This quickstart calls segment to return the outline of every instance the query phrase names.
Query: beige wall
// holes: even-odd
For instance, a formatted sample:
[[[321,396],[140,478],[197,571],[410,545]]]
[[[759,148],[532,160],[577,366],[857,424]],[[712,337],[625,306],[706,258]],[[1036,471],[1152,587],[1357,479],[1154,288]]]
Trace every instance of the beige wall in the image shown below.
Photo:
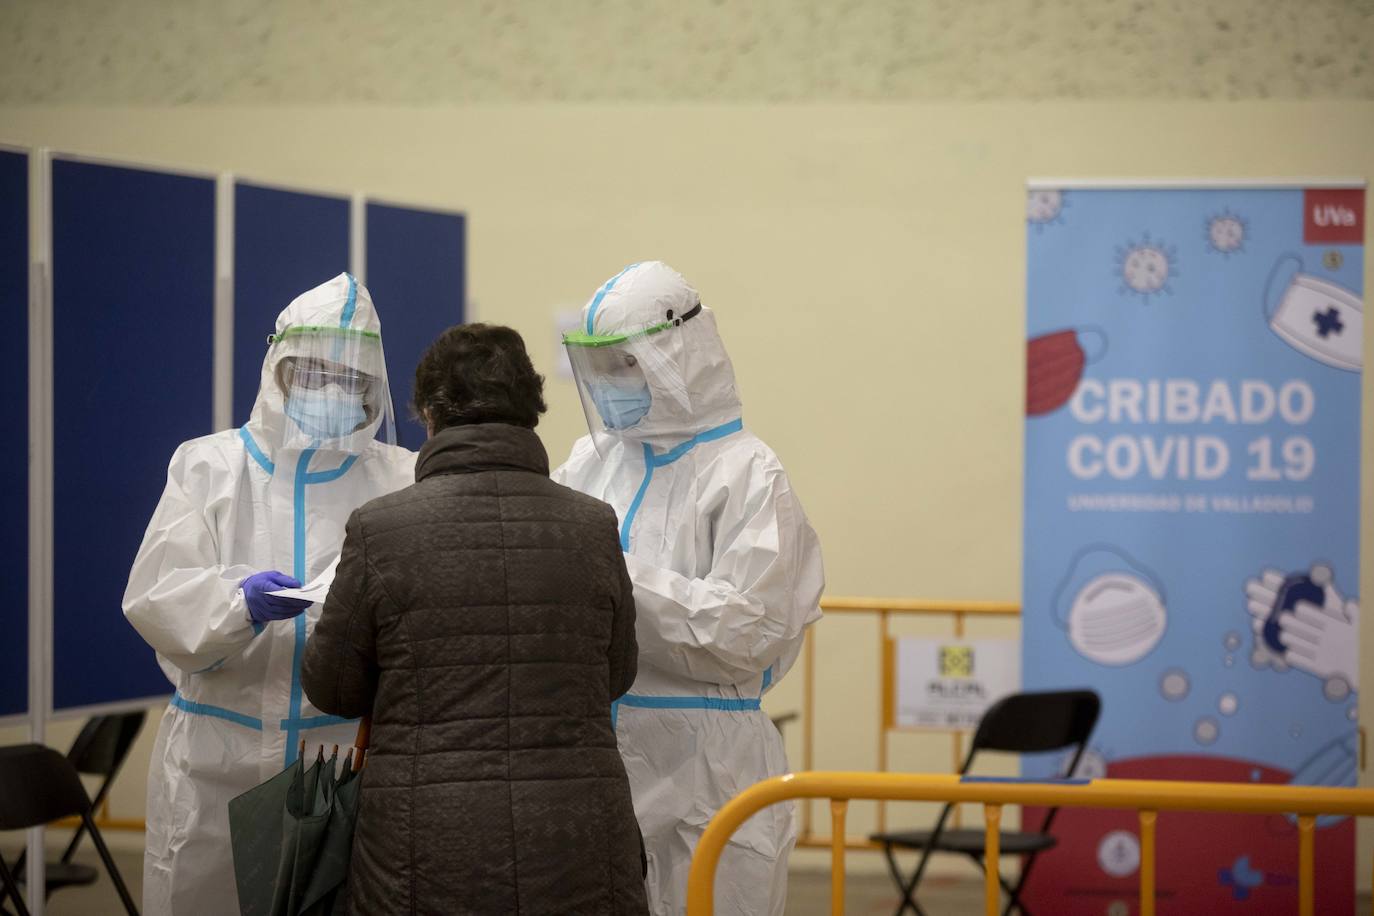
[[[584,427],[574,390],[552,376],[555,310],[579,305],[602,280],[633,259],[663,257],[680,268],[715,309],[739,373],[747,423],[778,450],[824,543],[831,594],[1018,600],[1020,571],[1022,384],[1024,340],[1024,181],[1027,176],[1366,176],[1374,174],[1374,102],[1047,102],[1033,103],[945,103],[809,105],[482,105],[432,108],[354,107],[0,108],[0,139],[328,189],[362,189],[382,197],[461,209],[470,215],[470,290],[476,317],[511,324],[525,334],[549,382],[551,411],[539,430],[556,462]],[[859,620],[821,623],[819,768],[873,768],[877,698],[873,627]],[[948,741],[902,736],[893,742],[898,766],[926,770],[948,767]],[[142,804],[141,774],[129,774],[115,797],[115,814],[136,816]],[[793,676],[770,697],[773,712],[796,708],[801,680]],[[1368,496],[1374,462],[1367,458],[1362,479]],[[1367,582],[1374,568],[1368,545],[1362,556]],[[1366,886],[1370,832],[1360,854]],[[860,812],[852,829],[871,824]]]
[[[709,3],[674,0],[267,0],[9,0],[0,6],[0,104],[100,103],[105,104],[455,103],[537,101],[783,101],[1069,99],[1309,99],[1374,97],[1369,37],[1374,30],[1374,4],[1367,0],[718,0]]]
[[[466,210],[470,218],[470,290],[474,316],[517,326],[550,376],[551,413],[540,429],[556,462],[583,427],[573,390],[552,375],[555,311],[578,306],[599,282],[631,260],[659,256],[680,267],[715,309],[739,372],[747,422],[779,451],[824,542],[831,593],[1015,600],[1019,597],[1025,178],[1031,175],[1281,177],[1374,175],[1374,0],[920,0],[718,0],[712,4],[654,0],[228,2],[221,0],[18,0],[0,5],[0,140],[238,174],[246,177]],[[831,618],[820,627],[820,768],[872,768],[878,700],[874,625]],[[896,765],[925,771],[949,766],[948,739],[899,736],[892,741]],[[150,726],[113,798],[117,817],[141,813]],[[794,674],[769,697],[774,713],[797,708],[801,679]],[[1365,887],[1374,831],[1366,824],[1359,862]],[[76,725],[63,723],[49,737],[63,747]],[[1366,459],[1363,491],[1369,495],[1374,459]],[[851,829],[872,826],[860,808]],[[800,730],[787,734],[795,763]]]

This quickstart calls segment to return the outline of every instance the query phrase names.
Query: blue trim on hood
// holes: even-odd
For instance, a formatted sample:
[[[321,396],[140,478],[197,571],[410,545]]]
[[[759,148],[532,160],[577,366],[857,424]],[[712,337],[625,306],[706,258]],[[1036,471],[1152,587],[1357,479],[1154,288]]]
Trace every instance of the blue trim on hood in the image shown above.
[[[597,310],[603,299],[621,277],[630,270],[639,265],[640,261],[628,266],[605,283],[597,292],[589,305],[586,323],[586,333],[590,335],[594,334],[594,320]]]
[[[341,317],[340,323],[340,327],[344,328],[348,328],[353,320],[356,309],[357,299],[357,279],[350,274],[345,274],[348,281],[348,290],[347,297]]]

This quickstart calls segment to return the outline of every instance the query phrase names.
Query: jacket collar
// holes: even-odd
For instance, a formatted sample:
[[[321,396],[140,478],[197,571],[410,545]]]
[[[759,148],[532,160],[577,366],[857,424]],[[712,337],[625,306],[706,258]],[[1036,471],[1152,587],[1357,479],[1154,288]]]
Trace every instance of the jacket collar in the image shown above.
[[[415,473],[417,482],[435,474],[470,473],[493,470],[518,470],[532,472],[547,476],[549,472],[548,456],[542,442],[533,430],[509,424],[488,423],[449,427],[429,438],[419,451]]]

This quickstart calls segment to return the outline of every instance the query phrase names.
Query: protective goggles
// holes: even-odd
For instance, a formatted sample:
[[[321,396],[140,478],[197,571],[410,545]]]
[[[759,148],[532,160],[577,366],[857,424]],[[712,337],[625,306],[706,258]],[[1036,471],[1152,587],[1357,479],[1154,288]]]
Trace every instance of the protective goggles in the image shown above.
[[[288,385],[305,389],[322,389],[330,385],[335,385],[346,394],[361,394],[367,391],[376,381],[375,377],[327,363],[320,359],[294,359],[290,365],[287,380]]]

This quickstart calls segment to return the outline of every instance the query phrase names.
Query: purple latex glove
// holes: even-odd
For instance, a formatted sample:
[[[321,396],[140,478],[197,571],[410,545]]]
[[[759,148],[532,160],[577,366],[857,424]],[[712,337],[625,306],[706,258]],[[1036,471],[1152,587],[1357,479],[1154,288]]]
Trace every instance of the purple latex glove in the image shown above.
[[[285,588],[298,588],[302,585],[298,580],[278,571],[264,571],[248,577],[242,581],[241,587],[244,592],[249,614],[253,621],[260,623],[293,618],[310,606],[311,602],[300,599],[268,594],[268,592]]]

